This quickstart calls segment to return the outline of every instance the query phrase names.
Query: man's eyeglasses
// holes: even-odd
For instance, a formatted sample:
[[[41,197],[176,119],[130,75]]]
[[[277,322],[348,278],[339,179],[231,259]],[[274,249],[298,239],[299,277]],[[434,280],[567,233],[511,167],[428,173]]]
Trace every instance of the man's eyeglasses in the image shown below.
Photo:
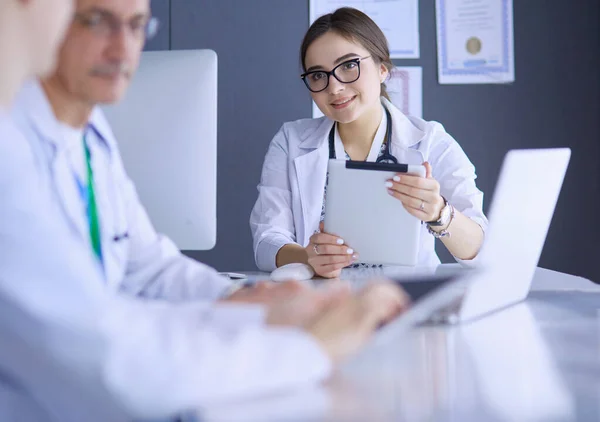
[[[89,30],[95,35],[101,37],[106,37],[119,33],[124,26],[135,38],[148,40],[154,37],[158,31],[159,27],[159,22],[158,18],[144,16],[140,17],[136,17],[125,23],[112,14],[99,11],[83,14],[76,14],[75,19],[80,25]]]

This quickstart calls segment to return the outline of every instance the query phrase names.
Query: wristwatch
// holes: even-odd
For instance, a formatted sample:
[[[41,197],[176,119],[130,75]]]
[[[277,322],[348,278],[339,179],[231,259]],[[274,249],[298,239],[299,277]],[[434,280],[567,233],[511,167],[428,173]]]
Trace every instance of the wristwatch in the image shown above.
[[[444,201],[444,206],[441,211],[439,219],[434,221],[426,222],[428,229],[429,233],[433,235],[435,238],[439,238],[448,236],[451,234],[446,230],[454,217],[455,211],[453,206],[443,197],[442,198]],[[434,231],[431,227],[441,227],[446,225],[446,229],[439,232]]]

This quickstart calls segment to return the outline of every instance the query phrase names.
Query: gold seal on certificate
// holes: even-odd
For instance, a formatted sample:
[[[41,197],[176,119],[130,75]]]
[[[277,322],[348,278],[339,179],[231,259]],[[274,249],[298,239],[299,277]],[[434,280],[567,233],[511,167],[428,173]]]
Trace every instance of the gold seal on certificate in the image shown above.
[[[466,49],[470,54],[475,55],[479,53],[481,51],[482,43],[480,39],[476,37],[470,37],[467,41],[466,45]]]
[[[436,14],[438,57],[438,76],[440,84],[469,84],[507,83],[515,81],[514,65],[513,0],[436,0]]]

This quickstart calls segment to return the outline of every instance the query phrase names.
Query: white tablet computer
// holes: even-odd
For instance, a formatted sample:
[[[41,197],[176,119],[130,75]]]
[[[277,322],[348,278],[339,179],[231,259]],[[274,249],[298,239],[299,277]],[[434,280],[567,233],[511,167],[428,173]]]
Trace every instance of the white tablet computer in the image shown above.
[[[324,226],[325,232],[341,237],[349,247],[353,248],[359,255],[359,261],[363,263],[412,266],[416,265],[420,241],[421,221],[407,212],[400,201],[389,195],[385,183],[397,173],[406,173],[425,177],[425,168],[421,165],[392,164],[356,161],[336,160],[331,159],[328,166],[329,176],[325,204],[325,217]]]

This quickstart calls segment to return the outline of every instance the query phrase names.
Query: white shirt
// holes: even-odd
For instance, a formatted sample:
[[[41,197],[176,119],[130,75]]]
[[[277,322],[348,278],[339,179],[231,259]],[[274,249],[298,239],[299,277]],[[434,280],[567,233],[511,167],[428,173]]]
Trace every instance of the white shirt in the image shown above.
[[[70,165],[75,176],[79,179],[81,183],[86,184],[87,182],[87,167],[83,137],[84,133],[83,129],[74,128],[65,124],[59,122],[58,127],[62,136],[64,141],[65,151]]]
[[[334,123],[326,117],[316,119],[306,119],[285,123],[270,144],[263,166],[258,197],[250,218],[255,258],[258,267],[265,272],[276,269],[276,255],[280,248],[287,244],[296,244],[305,247],[319,226],[329,156],[328,135]],[[401,164],[419,165],[426,161],[432,165],[433,177],[440,183],[442,195],[458,210],[477,223],[485,230],[487,226],[487,220],[482,210],[483,194],[475,184],[476,175],[474,167],[458,143],[446,132],[441,124],[405,115],[386,99],[382,98],[382,103],[390,112],[392,119],[392,135],[391,152]],[[419,247],[418,266],[434,266],[440,263],[434,248],[434,239],[423,225]],[[461,264],[470,265],[475,262],[458,260]]]
[[[193,408],[302,386],[322,380],[331,372],[331,362],[311,336],[296,329],[264,327],[264,309],[249,305],[215,305],[210,301],[189,300],[186,304],[173,302],[186,300],[185,289],[152,290],[155,267],[138,269],[146,278],[148,295],[161,300],[139,300],[134,294],[114,294],[106,283],[106,277],[65,204],[64,188],[74,181],[61,148],[44,137],[59,133],[49,105],[39,97],[26,101],[28,109],[15,112],[21,132],[11,121],[0,120],[0,261],[0,398],[10,400],[15,409],[27,407],[31,412],[9,420],[54,421],[114,421],[162,417]],[[185,262],[186,271],[174,274],[202,285],[205,276],[210,281],[215,271],[199,264]],[[164,255],[154,253],[164,245],[160,242],[146,253],[149,259],[160,260]],[[201,288],[188,291],[191,299],[197,299]],[[176,261],[179,254],[171,252],[168,261]],[[25,87],[39,93],[39,85]],[[152,233],[146,238],[157,239]],[[29,119],[44,117],[36,122]],[[210,297],[212,290],[203,292]]]

